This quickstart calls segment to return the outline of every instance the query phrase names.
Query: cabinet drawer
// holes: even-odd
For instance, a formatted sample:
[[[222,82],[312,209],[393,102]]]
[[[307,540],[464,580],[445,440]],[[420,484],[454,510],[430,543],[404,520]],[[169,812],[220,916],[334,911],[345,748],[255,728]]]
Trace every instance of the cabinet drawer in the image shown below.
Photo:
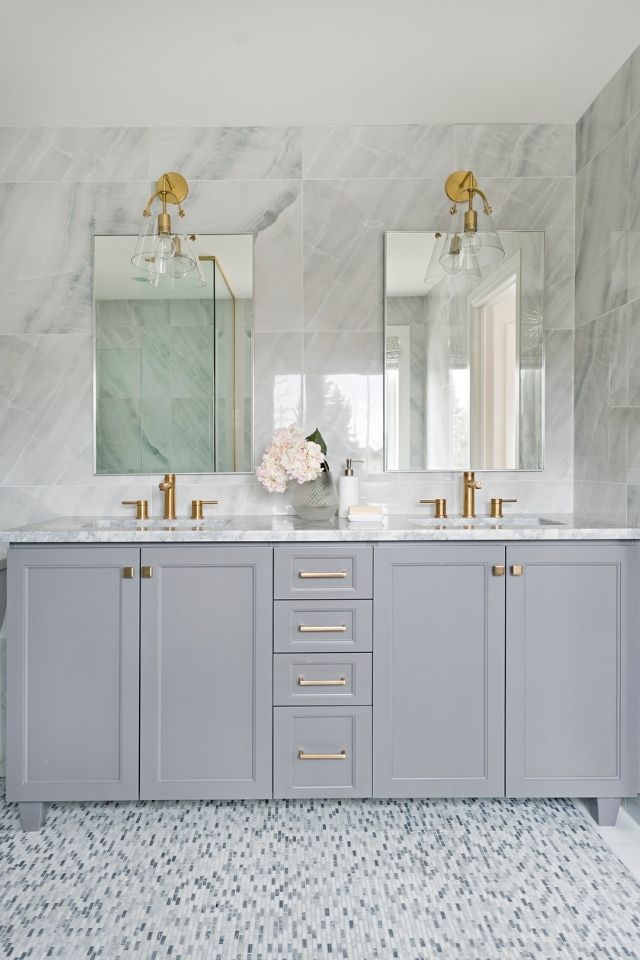
[[[275,599],[294,597],[312,599],[317,597],[338,598],[372,598],[372,548],[368,545],[342,545],[320,546],[314,545],[309,547],[301,546],[283,546],[275,548],[274,571]]]
[[[273,689],[274,705],[343,706],[370,705],[372,701],[372,654],[332,654],[304,655],[276,654],[274,658]]]
[[[372,716],[370,707],[275,707],[274,712],[274,797],[281,798],[312,797],[371,797],[372,781]]]
[[[344,602],[327,600],[323,601],[275,601],[274,606],[274,651],[279,652],[343,652],[347,653],[372,651],[372,603],[368,600]]]

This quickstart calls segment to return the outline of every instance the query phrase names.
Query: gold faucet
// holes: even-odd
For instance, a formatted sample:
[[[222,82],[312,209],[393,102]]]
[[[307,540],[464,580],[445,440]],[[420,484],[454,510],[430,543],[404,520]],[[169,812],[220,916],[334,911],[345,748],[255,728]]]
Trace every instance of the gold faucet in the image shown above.
[[[159,484],[159,489],[164,492],[164,505],[163,516],[165,520],[171,520],[176,519],[175,504],[175,498],[176,478],[175,474],[165,474],[164,481]]]
[[[475,491],[482,488],[482,484],[475,480],[475,475],[474,471],[465,471],[463,474],[463,511],[462,516],[465,518],[475,518]]]

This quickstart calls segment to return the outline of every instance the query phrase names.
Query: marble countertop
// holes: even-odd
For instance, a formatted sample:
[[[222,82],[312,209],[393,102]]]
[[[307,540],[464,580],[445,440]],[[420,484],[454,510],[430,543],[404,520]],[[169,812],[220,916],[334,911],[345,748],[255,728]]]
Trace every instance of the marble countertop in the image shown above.
[[[365,522],[351,523],[337,518],[327,522],[304,522],[292,516],[239,516],[235,515],[198,522],[184,518],[173,521],[154,519],[148,522],[116,518],[74,517],[44,521],[0,532],[0,544],[53,543],[192,542],[277,542],[423,541],[620,540],[640,540],[640,530],[606,522],[598,523],[569,515],[540,518],[521,516],[498,521],[485,517],[470,521],[454,517],[444,521],[436,521],[420,516],[389,515],[381,522]]]

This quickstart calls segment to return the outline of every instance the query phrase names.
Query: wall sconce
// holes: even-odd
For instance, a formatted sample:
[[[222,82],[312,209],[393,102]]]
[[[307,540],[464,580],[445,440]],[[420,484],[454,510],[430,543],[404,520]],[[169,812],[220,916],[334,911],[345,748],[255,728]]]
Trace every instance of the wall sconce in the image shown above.
[[[470,171],[456,171],[447,178],[445,185],[445,192],[448,198],[454,202],[450,210],[451,222],[439,252],[439,262],[446,273],[479,279],[494,267],[504,255],[504,250],[493,221],[491,208],[484,192],[479,188],[474,174]],[[477,195],[482,201],[482,210],[474,210],[474,199]],[[467,209],[462,211],[466,203]]]
[[[183,219],[185,215],[182,204],[188,193],[188,184],[183,176],[175,172],[163,173],[156,184],[156,189],[149,199],[143,213],[143,222],[131,263],[149,274],[148,282],[155,286],[200,287],[206,284],[194,246],[196,235],[185,232],[173,232],[168,205],[178,206],[178,215]],[[154,204],[159,204],[161,209],[156,216],[152,215]]]

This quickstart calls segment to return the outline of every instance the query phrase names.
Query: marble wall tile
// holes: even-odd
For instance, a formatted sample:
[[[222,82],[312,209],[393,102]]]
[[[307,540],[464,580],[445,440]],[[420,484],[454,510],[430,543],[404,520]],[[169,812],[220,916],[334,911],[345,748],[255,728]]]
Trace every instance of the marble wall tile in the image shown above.
[[[573,435],[574,335],[572,330],[547,330],[545,336],[545,429],[544,472],[545,478],[553,479],[558,478],[571,479],[573,475]]]
[[[630,84],[630,109],[629,113],[630,117],[634,117],[640,110],[640,47],[638,47],[632,55],[629,62],[630,76],[629,82]]]
[[[576,168],[579,172],[622,128],[629,118],[630,74],[630,65],[628,60],[612,78],[579,120],[576,129]]]
[[[223,180],[292,179],[301,177],[302,154],[300,127],[211,127],[189,128],[149,128],[149,176],[155,179],[165,170],[178,170],[189,180]]]
[[[574,510],[577,517],[598,521],[609,520],[615,523],[624,524],[626,520],[627,504],[627,485],[622,483],[582,480],[577,480],[574,485]]]
[[[317,127],[304,127],[302,131],[303,175],[305,179],[431,178],[436,177],[446,178],[453,168],[453,127],[446,125],[377,125],[361,126],[330,125]]]
[[[454,127],[454,169],[472,170],[477,178],[492,177],[573,177],[575,172],[575,126],[570,124],[461,124]]]
[[[576,185],[576,326],[586,323],[593,318],[607,313],[624,303],[627,297],[628,145],[628,133],[626,128],[616,135],[578,175]]]
[[[92,474],[92,338],[87,335],[49,336],[25,336],[0,336],[0,438],[0,483],[7,486],[78,482]]]
[[[600,318],[575,330],[575,442],[574,453],[575,477],[579,480],[616,480],[609,474],[609,404],[610,352],[609,329],[606,318]]]
[[[443,198],[441,180],[317,180],[304,183],[304,313],[305,331],[380,331],[382,327],[383,305],[383,237],[386,230],[426,230],[446,227],[448,215]]]
[[[188,209],[192,229],[202,233],[252,233],[256,236],[255,447],[258,459],[275,426],[294,422],[326,431],[332,465],[337,472],[345,456],[367,455],[365,488],[383,495],[396,512],[415,512],[415,501],[427,491],[459,498],[459,481],[448,474],[384,475],[382,469],[382,404],[383,234],[386,229],[422,230],[444,226],[448,218],[442,179],[453,167],[450,127],[358,128],[353,138],[347,128],[300,131],[153,130],[149,165],[133,183],[123,153],[121,182],[0,185],[0,200],[10,214],[0,244],[0,331],[13,346],[0,351],[0,412],[23,390],[28,414],[38,407],[37,390],[58,392],[48,426],[62,423],[61,433],[30,435],[23,411],[12,406],[10,438],[23,436],[26,450],[6,459],[15,473],[0,472],[0,515],[9,500],[3,490],[14,491],[16,522],[59,514],[120,514],[120,499],[150,494],[156,515],[162,506],[157,479],[92,476],[91,377],[91,234],[135,233],[151,185],[145,178],[177,164],[192,181]],[[568,459],[563,448],[567,416],[559,427],[566,396],[566,358],[571,308],[569,276],[572,253],[573,203],[571,184],[531,174],[542,160],[533,149],[527,176],[502,178],[503,166],[483,183],[505,229],[546,229],[551,279],[547,312],[550,329],[559,331],[557,362],[549,368],[548,389],[551,433],[560,430],[547,455],[548,474],[486,475],[485,495],[505,495],[506,485],[519,491],[518,511],[570,509],[572,487],[563,477]],[[268,496],[252,476],[187,475],[180,478],[179,509],[186,514],[189,489],[220,498],[226,512],[291,513],[289,498]],[[123,352],[161,344],[161,332],[141,320],[106,328],[100,347]],[[154,419],[148,412],[142,445],[143,469],[161,474],[166,464],[154,456]],[[24,254],[31,242],[24,223],[43,222],[37,274]],[[29,386],[34,398],[20,384],[40,369],[30,357],[30,342],[45,355],[42,383]],[[54,170],[55,141],[45,139],[27,170],[37,170],[42,148]],[[70,369],[69,360],[79,333],[86,341],[81,360]],[[114,141],[109,170],[116,176],[120,146]],[[87,164],[71,176],[90,179],[97,173]],[[300,145],[305,136],[305,184],[301,184]],[[122,434],[111,452],[125,461]],[[156,421],[170,418],[153,397]],[[486,133],[470,139],[491,151]]]
[[[636,527],[640,527],[640,484],[628,484],[626,487],[627,496],[626,513],[626,522],[631,526]]]
[[[573,329],[575,317],[575,233],[573,228],[559,229],[553,228],[545,231],[545,278],[544,323],[545,329],[556,330]]]
[[[494,212],[494,220],[498,229],[511,230],[549,230],[556,229],[573,230],[575,213],[574,198],[574,181],[569,178],[497,178],[484,177],[481,187],[487,194]]]
[[[148,133],[146,128],[94,127],[71,127],[67,128],[41,127],[24,128],[3,126],[0,130],[0,182],[49,181],[123,181],[146,180],[148,176]]]

